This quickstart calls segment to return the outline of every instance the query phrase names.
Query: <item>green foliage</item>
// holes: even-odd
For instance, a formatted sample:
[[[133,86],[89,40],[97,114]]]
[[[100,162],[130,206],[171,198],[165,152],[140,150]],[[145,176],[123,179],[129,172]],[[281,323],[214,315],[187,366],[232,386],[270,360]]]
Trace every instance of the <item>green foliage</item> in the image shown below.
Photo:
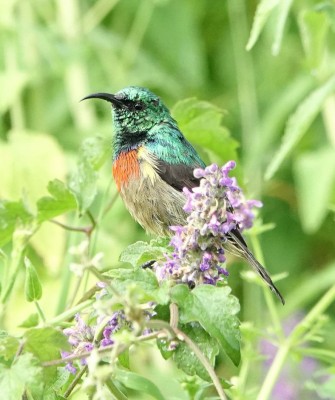
[[[154,383],[148,379],[140,375],[133,372],[118,369],[115,374],[116,379],[120,382],[126,387],[130,389],[145,393],[151,396],[155,399],[160,400],[164,400],[164,398],[160,391]]]
[[[123,262],[130,263],[133,267],[137,267],[142,265],[149,261],[160,259],[166,251],[166,248],[168,244],[168,239],[164,238],[156,239],[150,241],[150,243],[144,242],[137,242],[129,246],[124,250],[122,252],[120,256],[120,261]]]
[[[188,140],[200,149],[209,151],[221,160],[236,160],[238,143],[231,136],[228,130],[222,126],[223,110],[209,103],[192,98],[178,102],[172,110],[172,115],[178,122],[180,129],[184,133]]]
[[[36,270],[30,260],[26,257],[24,261],[26,269],[25,289],[25,293],[27,301],[30,302],[35,301],[40,299],[42,295],[42,287],[37,273]]]
[[[297,186],[297,194],[300,207],[301,219],[303,227],[308,233],[316,232],[322,224],[328,212],[328,207],[331,202],[335,187],[335,163],[334,150],[331,148],[324,148],[312,153],[302,153],[296,160],[294,166],[294,170]]]
[[[2,397],[9,400],[18,400],[22,398],[26,390],[32,393],[40,395],[39,384],[42,380],[42,368],[38,366],[37,360],[32,356],[34,355],[28,353],[19,357],[8,367],[0,363],[0,388]]]
[[[185,325],[181,325],[181,330],[192,340],[196,343],[204,355],[205,355],[212,365],[215,365],[215,359],[219,352],[219,347],[217,341],[208,334],[201,326],[196,323],[192,323]],[[196,356],[184,342],[180,342],[173,354],[173,359],[176,363],[177,366],[187,374],[192,376],[196,375],[207,381],[211,381],[211,380],[206,370],[203,365]]]
[[[168,300],[168,288],[164,286],[160,286],[154,273],[149,269],[144,269],[140,268],[130,269],[118,268],[120,269],[113,269],[108,272],[107,275],[112,278],[113,284],[120,293],[124,293],[130,286],[136,287],[136,290],[139,297],[141,297],[142,301],[154,301],[160,304],[166,304]]]
[[[238,301],[234,296],[230,295],[230,288],[226,287],[216,287],[209,285],[200,285],[190,292],[186,285],[177,285],[171,291],[171,295],[172,301],[176,302],[180,308],[180,320],[184,323],[195,321],[199,322],[204,329],[210,334],[210,336],[216,339],[221,347],[237,366],[240,361],[240,345],[239,322],[236,315],[239,311],[239,305]]]
[[[33,219],[32,214],[28,210],[25,204],[21,201],[16,202],[10,201],[2,201],[0,204],[0,224],[1,228],[0,233],[0,245],[3,246],[11,240],[12,236],[17,225],[25,225],[31,223]]]
[[[315,90],[300,104],[298,108],[290,118],[288,121],[281,146],[276,153],[273,159],[266,170],[265,176],[266,180],[272,178],[288,155],[301,139],[314,120],[319,113],[326,99],[335,89],[335,78],[331,77],[325,83]]]
[[[216,394],[205,358],[216,373],[228,379],[217,379],[231,400],[248,398],[271,399],[283,386],[282,373],[298,399],[334,398],[334,319],[333,315],[335,267],[334,211],[335,207],[334,121],[335,87],[335,0],[318,1],[262,0],[256,3],[237,0],[226,2],[191,1],[118,1],[20,2],[15,0],[0,4],[0,83],[3,95],[0,100],[0,155],[2,171],[0,178],[0,272],[1,289],[0,323],[4,331],[0,332],[0,397],[10,400],[33,399],[53,400],[90,397],[141,398],[212,399]],[[169,240],[155,239],[148,242],[117,199],[115,185],[110,186],[111,116],[104,106],[78,102],[92,91],[115,91],[127,85],[145,85],[159,94],[172,109],[181,129],[207,162],[222,164],[230,158],[238,161],[237,177],[247,184],[248,191],[265,202],[256,228],[248,237],[259,260],[265,255],[266,267],[272,272],[288,272],[289,278],[278,282],[287,300],[284,309],[277,307],[267,290],[260,298],[258,287],[231,267],[228,287],[201,286],[191,290],[184,285],[159,284],[153,270],[140,268],[147,262],[163,258],[170,251]],[[111,312],[123,309],[131,316],[136,332],[125,329],[117,333],[117,342],[106,352],[99,349],[87,359],[89,365],[77,382],[61,361],[60,351],[72,351],[62,330],[74,326],[73,317],[79,312],[91,324],[104,306]],[[304,357],[313,358],[315,370],[307,376],[302,376]],[[139,318],[153,301],[156,305],[152,318]],[[201,357],[178,334],[178,330],[200,349]],[[171,307],[178,306],[179,318],[175,329]],[[96,280],[104,282],[108,286],[97,293]],[[273,344],[271,355],[264,350],[264,342]],[[103,329],[102,325],[94,340],[99,342]],[[266,231],[263,227],[276,223],[274,230]],[[105,291],[106,304],[99,301]],[[239,302],[242,336],[240,340]],[[330,308],[328,319],[323,315]],[[79,359],[74,364],[82,368]]]
[[[74,195],[65,184],[65,183],[58,180],[54,180],[49,182],[47,189],[51,196],[43,197],[37,201],[37,210],[38,208],[37,221],[42,222],[55,217],[76,209],[76,200]]]

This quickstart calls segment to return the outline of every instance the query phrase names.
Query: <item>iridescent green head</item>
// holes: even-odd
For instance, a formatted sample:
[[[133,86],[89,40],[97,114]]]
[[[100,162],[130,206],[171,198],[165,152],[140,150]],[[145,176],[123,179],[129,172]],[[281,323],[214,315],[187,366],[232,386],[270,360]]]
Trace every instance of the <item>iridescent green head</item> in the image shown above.
[[[83,99],[98,98],[110,102],[112,106],[113,124],[116,135],[129,136],[135,137],[137,134],[142,136],[156,125],[165,122],[174,122],[167,107],[163,104],[159,97],[146,88],[130,86],[125,88],[114,94],[100,93],[91,94]]]

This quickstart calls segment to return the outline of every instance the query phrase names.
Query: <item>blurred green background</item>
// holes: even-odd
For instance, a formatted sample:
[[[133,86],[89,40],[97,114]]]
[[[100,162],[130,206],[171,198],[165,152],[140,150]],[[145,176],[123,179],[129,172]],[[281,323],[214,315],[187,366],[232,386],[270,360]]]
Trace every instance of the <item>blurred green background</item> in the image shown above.
[[[224,124],[239,143],[238,153],[247,197],[262,199],[264,206],[260,213],[258,225],[274,223],[273,228],[261,234],[260,239],[267,267],[273,275],[287,270],[288,276],[277,284],[288,303],[281,311],[283,318],[298,312],[304,313],[335,280],[335,231],[334,222],[335,200],[335,99],[334,90],[335,52],[335,1],[317,2],[313,0],[262,2],[271,6],[252,28],[258,2],[237,0],[225,1],[191,0],[53,0],[11,0],[0,3],[0,88],[0,163],[0,198],[15,200],[22,197],[33,210],[36,199],[46,194],[47,181],[56,178],[65,180],[75,167],[79,147],[84,138],[91,136],[112,137],[109,107],[101,102],[78,102],[87,94],[100,91],[114,92],[128,85],[145,86],[160,95],[169,107],[184,98],[193,97],[209,101],[226,110]],[[31,251],[42,275],[44,293],[41,303],[50,315],[62,308],[61,289],[64,279],[73,280],[66,271],[71,258],[67,248],[81,241],[82,237],[46,223],[33,239]],[[128,214],[118,198],[100,226],[96,251],[104,251],[106,267],[115,265],[123,248],[134,241],[148,238]],[[259,287],[240,277],[242,262],[234,261],[239,267],[230,268],[231,276],[229,282],[241,302],[241,321],[251,321],[258,327],[266,324],[263,295]],[[92,209],[93,215],[117,193],[111,178],[111,164],[106,163],[100,173],[99,194]],[[13,312],[6,326],[14,331],[23,318],[33,311],[33,305],[27,304],[21,295],[19,282],[11,305]],[[70,217],[69,224],[87,224],[84,218]],[[245,48],[251,31],[250,52]]]

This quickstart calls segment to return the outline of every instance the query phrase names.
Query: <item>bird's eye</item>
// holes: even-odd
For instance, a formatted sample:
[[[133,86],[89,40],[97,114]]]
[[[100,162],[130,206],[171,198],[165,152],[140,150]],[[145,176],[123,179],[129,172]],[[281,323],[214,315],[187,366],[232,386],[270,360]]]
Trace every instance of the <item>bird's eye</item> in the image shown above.
[[[143,110],[144,106],[142,103],[138,102],[134,104],[134,109],[138,111]]]

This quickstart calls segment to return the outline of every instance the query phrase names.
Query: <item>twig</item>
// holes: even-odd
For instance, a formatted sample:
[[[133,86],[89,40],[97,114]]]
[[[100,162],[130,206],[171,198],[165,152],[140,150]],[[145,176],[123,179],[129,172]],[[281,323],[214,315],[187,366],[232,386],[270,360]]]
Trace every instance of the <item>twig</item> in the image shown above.
[[[104,209],[102,213],[102,216],[105,216],[110,210],[114,204],[118,197],[119,193],[117,192],[116,192]]]
[[[198,358],[205,368],[210,376],[215,387],[221,400],[227,400],[225,395],[219,379],[216,374],[214,369],[207,358],[202,352],[195,342],[192,341],[185,333],[178,329],[178,321],[179,317],[178,306],[174,303],[170,303],[170,321],[171,327],[174,331],[177,337],[185,342],[190,348]]]
[[[79,232],[86,234],[89,237],[92,231],[92,226],[82,227],[75,227],[64,224],[56,220],[52,219],[51,219],[48,221],[59,226],[66,230],[70,231]]]
[[[62,359],[57,359],[43,362],[42,365],[44,367],[49,367],[64,364],[76,360],[78,360],[89,357],[91,355],[91,351],[86,351],[88,352],[83,352],[79,354],[68,356]],[[158,337],[162,331],[158,331],[149,334],[140,336],[135,339],[134,342],[138,342],[147,341]],[[115,344],[112,344],[96,350],[100,354],[107,353],[115,348]],[[117,355],[121,354],[129,346],[119,346],[117,353]]]
[[[87,370],[88,368],[86,364],[79,372],[78,372],[74,379],[69,386],[65,392],[63,396],[64,398],[68,398],[71,393],[83,375]]]

